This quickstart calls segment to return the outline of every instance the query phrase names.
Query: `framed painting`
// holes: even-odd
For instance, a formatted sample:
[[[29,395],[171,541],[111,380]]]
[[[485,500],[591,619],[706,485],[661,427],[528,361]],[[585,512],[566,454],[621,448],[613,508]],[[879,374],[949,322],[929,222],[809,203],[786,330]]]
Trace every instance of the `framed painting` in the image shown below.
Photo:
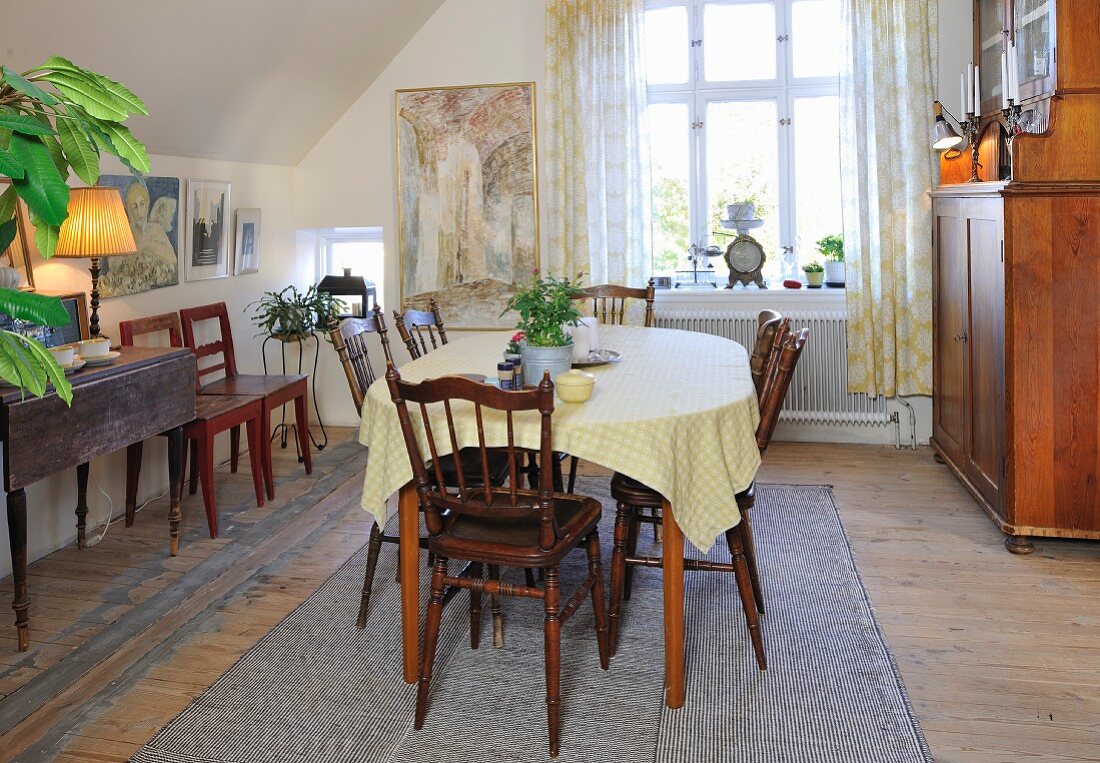
[[[29,214],[24,202],[19,198],[15,211],[16,227],[15,236],[8,248],[0,254],[0,267],[12,267],[19,273],[18,289],[34,291],[33,268],[31,262],[34,229],[29,225]],[[0,193],[6,192],[11,182],[10,178],[0,178]]]
[[[435,298],[449,326],[468,328],[506,328],[514,326],[514,317],[499,317],[507,302],[539,265],[539,241],[534,83],[501,84],[398,90],[395,94],[398,195],[398,232],[401,304],[406,308],[425,309],[430,298]]]
[[[228,217],[230,206],[230,183],[226,181],[187,179],[186,223],[185,276],[186,281],[195,281],[226,277],[229,273],[230,241],[230,223]]]
[[[236,210],[236,224],[234,270],[234,275],[238,275],[258,272],[259,265],[260,219],[260,209],[252,208],[241,208]]]
[[[138,250],[138,255],[123,257],[108,257],[101,260],[101,274],[99,284],[101,298],[123,296],[179,284],[178,251],[178,226],[180,191],[180,178],[167,177],[123,175],[101,175],[97,184],[119,189]]]

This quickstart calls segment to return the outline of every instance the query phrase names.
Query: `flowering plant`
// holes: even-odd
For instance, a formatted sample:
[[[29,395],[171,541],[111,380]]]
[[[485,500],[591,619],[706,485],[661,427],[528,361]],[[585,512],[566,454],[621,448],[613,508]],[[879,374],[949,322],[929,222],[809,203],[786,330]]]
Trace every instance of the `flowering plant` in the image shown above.
[[[512,310],[520,315],[517,327],[523,334],[529,347],[556,347],[570,345],[573,339],[563,331],[564,324],[576,325],[581,315],[574,298],[582,294],[580,283],[583,274],[578,274],[575,279],[549,277],[541,278],[536,268],[529,286],[512,296],[501,316]]]
[[[522,331],[517,331],[510,339],[506,347],[506,353],[515,355],[520,353],[520,343],[525,339],[525,333]]]

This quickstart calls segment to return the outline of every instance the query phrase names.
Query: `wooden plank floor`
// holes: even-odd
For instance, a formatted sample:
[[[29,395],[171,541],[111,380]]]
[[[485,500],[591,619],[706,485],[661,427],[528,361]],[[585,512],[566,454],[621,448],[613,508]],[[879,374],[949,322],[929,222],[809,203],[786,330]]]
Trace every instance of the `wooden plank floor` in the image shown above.
[[[881,447],[778,443],[769,451],[761,481],[832,485],[861,571],[937,762],[1100,761],[1100,544],[1040,539],[1032,556],[1015,557],[1002,550],[1000,534],[944,467],[934,463],[928,448],[913,452]],[[241,558],[216,580],[126,644],[15,727],[0,730],[0,760],[124,761],[328,577],[365,542],[369,526],[357,503],[361,477],[358,473]],[[193,498],[184,506],[190,537],[183,556],[170,560],[163,557],[163,511],[151,505],[132,529],[114,528],[94,555],[65,548],[35,565],[32,579],[33,657],[0,648],[0,690],[19,699],[19,689],[114,621],[192,571],[232,540],[210,541],[205,534],[200,502]],[[244,467],[238,476],[219,475],[219,489],[247,504],[249,476]],[[310,486],[301,477],[280,485],[280,500],[291,500]],[[240,510],[232,522],[260,522],[273,508]],[[276,473],[294,472],[285,462]]]

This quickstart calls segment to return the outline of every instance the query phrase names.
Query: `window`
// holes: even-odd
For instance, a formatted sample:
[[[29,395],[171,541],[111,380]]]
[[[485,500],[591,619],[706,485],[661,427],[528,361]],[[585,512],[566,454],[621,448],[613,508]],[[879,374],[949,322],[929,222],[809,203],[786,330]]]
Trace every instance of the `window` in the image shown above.
[[[319,236],[319,278],[329,274],[342,275],[345,269],[350,269],[350,275],[359,276],[375,284],[377,301],[381,302],[383,293],[385,268],[382,228],[336,228]],[[349,306],[349,312],[359,313],[358,300],[344,297]],[[369,310],[373,305],[367,304]]]
[[[646,15],[646,57],[649,100],[648,114],[653,185],[653,272],[666,275],[690,267],[685,259],[691,245],[726,247],[732,239],[721,224],[729,204],[753,200],[763,224],[749,233],[762,243],[768,258],[764,273],[770,282],[799,277],[799,265],[820,257],[814,243],[825,235],[841,232],[838,95],[841,29],[839,0],[648,0]],[[711,259],[720,286],[729,272],[721,257]]]

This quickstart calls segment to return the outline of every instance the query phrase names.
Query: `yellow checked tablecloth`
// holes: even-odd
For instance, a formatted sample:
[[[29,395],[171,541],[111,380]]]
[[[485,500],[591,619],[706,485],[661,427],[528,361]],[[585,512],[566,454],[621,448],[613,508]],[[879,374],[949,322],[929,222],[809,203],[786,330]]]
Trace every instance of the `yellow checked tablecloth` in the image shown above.
[[[588,369],[597,377],[594,394],[586,404],[556,402],[553,417],[553,448],[636,478],[668,498],[684,535],[698,548],[706,552],[718,537],[741,520],[733,495],[749,486],[761,461],[754,434],[760,417],[745,348],[735,342],[711,335],[668,329],[600,326],[601,345],[621,352],[621,362]],[[359,441],[370,449],[361,504],[383,525],[388,518],[387,499],[413,476],[385,379],[380,378],[368,389]],[[416,381],[457,373],[478,373],[493,377],[505,342],[501,333],[460,338],[400,368],[403,380]],[[515,438],[517,446],[539,448],[539,423],[536,415],[515,418]],[[460,447],[477,446],[477,435],[471,408],[454,407]],[[506,446],[505,418],[485,416],[486,439],[489,446]],[[433,419],[433,432],[445,432],[446,422]]]

